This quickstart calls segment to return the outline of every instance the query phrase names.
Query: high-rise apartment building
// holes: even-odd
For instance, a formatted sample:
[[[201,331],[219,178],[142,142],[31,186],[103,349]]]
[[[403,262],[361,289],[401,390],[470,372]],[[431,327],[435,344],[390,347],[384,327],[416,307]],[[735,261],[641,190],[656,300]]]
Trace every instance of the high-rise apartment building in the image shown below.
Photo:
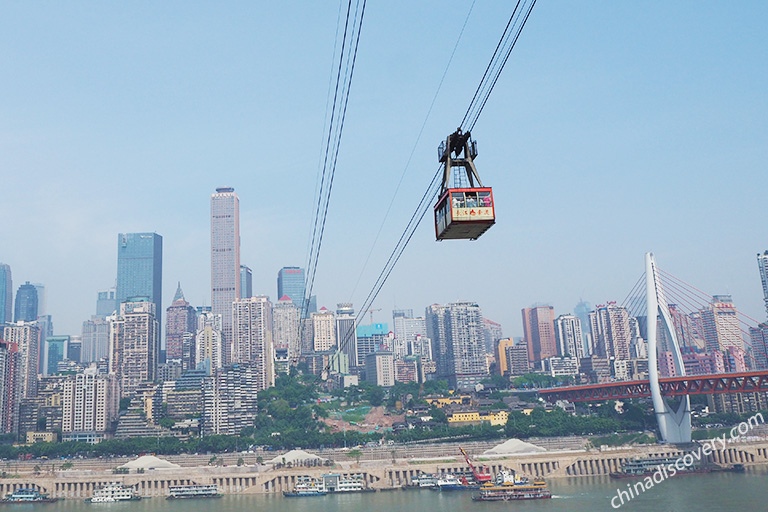
[[[543,359],[557,355],[557,344],[554,331],[554,308],[551,306],[535,306],[522,309],[522,314],[524,333],[524,338],[529,350],[529,362],[536,363]]]
[[[17,345],[0,339],[0,432],[5,433],[14,433],[18,431],[19,412],[19,408],[21,400],[21,393],[19,377],[20,361]]]
[[[86,363],[95,362],[100,360],[109,356],[109,341],[110,323],[108,319],[97,315],[83,322],[81,337],[82,341],[81,356],[81,362]]]
[[[13,292],[12,275],[11,269],[9,265],[4,263],[0,263],[0,326],[6,323],[10,323],[12,319]]]
[[[498,323],[484,317],[483,321],[485,348],[487,354],[493,354],[496,346],[496,343],[503,338],[503,333],[502,326]]]
[[[166,309],[166,361],[183,361],[184,344],[185,336],[188,339],[196,333],[197,321],[195,308],[190,305],[185,299],[179,282],[172,304]],[[182,365],[183,370],[193,369]],[[189,356],[186,363],[189,364]]]
[[[395,385],[395,374],[394,357],[392,352],[384,351],[378,351],[366,355],[365,364],[366,380],[375,385],[383,387],[390,387]]]
[[[239,435],[244,428],[253,426],[258,411],[257,390],[258,372],[248,364],[235,364],[224,368],[217,369],[212,376],[203,380],[203,421],[202,430],[204,435]]]
[[[432,304],[425,309],[425,318],[427,337],[432,341],[432,355],[437,367],[437,377],[445,379],[451,373],[447,359],[448,347],[448,340],[446,322],[447,307],[439,304]]]
[[[109,373],[115,374],[118,380],[122,397],[131,397],[142,382],[154,381],[159,357],[159,331],[156,313],[155,304],[147,299],[137,299],[130,302],[124,302],[120,304],[120,314],[115,317],[111,317],[110,334],[110,358]]]
[[[37,378],[39,362],[39,348],[40,330],[35,322],[25,322],[21,321],[11,324],[7,324],[3,329],[2,339],[16,347],[18,358],[18,366],[16,372],[17,392],[19,399],[32,398],[37,395]]]
[[[495,352],[496,362],[496,372],[502,376],[508,376],[510,371],[510,363],[507,357],[507,348],[514,346],[514,340],[510,337],[505,339],[501,339],[496,342],[496,348]]]
[[[709,353],[716,351],[726,352],[731,347],[735,347],[743,351],[744,347],[741,330],[738,318],[738,313],[730,295],[715,295],[710,303],[704,308],[700,310],[701,321],[703,330],[703,336]]]
[[[624,360],[630,359],[631,351],[631,345],[637,330],[627,309],[610,301],[607,305],[598,305],[595,311],[590,313],[591,332],[594,345],[592,354],[602,358]]]
[[[482,310],[476,303],[463,301],[447,304],[446,322],[448,341],[448,351],[446,355],[446,360],[449,370],[449,383],[456,388],[463,389],[472,388],[488,376],[486,360]]]
[[[211,199],[211,274],[212,296],[211,308],[213,313],[221,316],[222,322],[222,350],[223,364],[228,364],[231,360],[232,338],[232,303],[241,296],[240,283],[240,243],[239,220],[239,199],[233,188],[229,187],[217,188]]]
[[[301,352],[300,337],[300,329],[299,310],[292,300],[287,296],[283,296],[273,306],[273,340],[275,348],[281,352],[285,351],[285,356],[290,362],[295,360],[299,357]]]
[[[408,310],[410,315],[397,315],[393,310],[394,336],[394,344],[393,351],[396,359],[402,359],[407,356],[414,355],[424,355],[423,350],[420,344],[422,339],[427,337],[427,331],[426,322],[424,317],[414,318],[411,310]]]
[[[38,316],[38,301],[37,288],[28,281],[23,285],[21,285],[17,291],[15,304],[14,317],[14,322],[33,322],[37,320]]]
[[[357,353],[356,318],[352,303],[338,303],[336,311],[335,322],[336,337],[338,342],[338,348],[342,353],[346,355],[349,366],[358,366]]]
[[[100,374],[95,366],[86,369],[81,373],[69,377],[63,384],[62,403],[62,433],[81,432],[89,432],[104,433],[110,429],[112,421],[117,417],[120,397],[117,379],[114,374]]]
[[[263,390],[274,385],[274,350],[272,337],[273,333],[272,305],[267,296],[257,296],[249,298],[235,300],[232,307],[233,323],[233,350],[232,355],[233,363],[247,364],[254,373],[256,390]]]
[[[337,345],[334,313],[324,307],[317,312],[311,314],[313,341],[312,349],[316,352],[325,352]]]
[[[162,236],[155,233],[119,233],[117,241],[118,262],[117,260],[116,310],[124,302],[130,299],[141,297],[146,298],[155,305],[155,312],[162,312]]]
[[[198,313],[197,330],[195,342],[195,361],[197,366],[203,366],[210,374],[215,370],[223,366],[222,343],[222,324],[221,315],[214,314],[210,311],[202,311]]]
[[[768,317],[768,251],[763,252],[762,254],[758,253],[757,255],[757,259],[764,297],[764,300],[766,312],[766,317]],[[0,284],[0,291],[2,291],[2,284]],[[1,273],[0,276],[1,279]]]
[[[371,353],[378,351],[391,351],[391,343],[393,340],[390,335],[388,324],[384,323],[379,323],[368,325],[358,325],[356,337],[357,353],[357,358],[358,364],[365,364],[366,356]]]
[[[581,358],[585,357],[581,324],[579,317],[572,315],[560,315],[555,319],[554,323],[557,346],[557,355],[561,357],[568,357],[566,356]]]
[[[240,298],[249,298],[253,296],[252,277],[252,270],[248,267],[244,265],[240,265]]]

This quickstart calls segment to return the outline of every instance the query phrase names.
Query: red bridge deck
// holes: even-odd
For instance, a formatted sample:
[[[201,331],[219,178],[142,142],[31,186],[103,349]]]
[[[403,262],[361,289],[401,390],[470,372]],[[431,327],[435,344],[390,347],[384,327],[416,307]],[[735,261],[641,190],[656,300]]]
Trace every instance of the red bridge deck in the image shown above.
[[[700,375],[680,377],[660,378],[659,382],[662,395],[671,396],[768,391],[768,370],[761,371],[710,375]],[[640,380],[558,388],[552,388],[539,391],[539,395],[548,401],[565,400],[572,402],[595,401],[614,399],[621,399],[651,397],[649,380]]]

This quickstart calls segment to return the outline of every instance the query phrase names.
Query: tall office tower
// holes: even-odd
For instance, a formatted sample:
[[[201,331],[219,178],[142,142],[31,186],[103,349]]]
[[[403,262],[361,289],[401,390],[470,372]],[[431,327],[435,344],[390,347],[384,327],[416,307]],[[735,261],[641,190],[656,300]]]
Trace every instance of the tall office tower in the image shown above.
[[[582,341],[583,341],[581,323],[579,317],[572,315],[560,315],[555,319],[554,323],[557,346],[558,356],[565,357],[572,356],[570,357],[585,358]]]
[[[13,344],[17,347],[18,355],[17,381],[19,386],[17,391],[19,399],[32,398],[37,395],[37,380],[39,352],[38,354],[40,332],[36,322],[17,322],[12,324],[7,324],[3,329],[3,339],[8,343]]]
[[[68,350],[71,336],[64,335],[46,337],[45,341],[42,366],[43,370],[43,375],[48,376],[57,373],[58,363],[68,357]]]
[[[357,356],[358,365],[365,362],[368,354],[378,351],[387,351],[391,350],[390,344],[391,340],[388,324],[380,324],[362,325],[358,325],[356,334]]]
[[[299,310],[293,302],[288,296],[284,296],[273,305],[273,341],[276,350],[282,351],[286,351],[286,356],[289,362],[295,361],[301,354],[300,335]]]
[[[240,265],[240,298],[249,298],[253,296],[252,279],[252,270],[248,267],[244,265]]]
[[[592,342],[591,338],[589,314],[592,309],[591,304],[581,299],[574,308],[574,315],[579,318],[582,328],[582,336],[583,338],[582,343],[583,351],[586,357],[590,357],[591,353]]]
[[[758,264],[761,280],[764,296],[764,300],[766,312],[766,316],[768,317],[768,251],[766,251],[762,254],[757,253],[757,258]],[[2,284],[0,284],[0,293],[2,290]],[[1,273],[0,276],[1,279]]]
[[[98,294],[96,310],[96,316],[104,318],[115,313],[117,308],[116,297],[116,288],[110,288],[110,289],[99,291]]]
[[[383,387],[390,387],[395,385],[395,378],[394,357],[392,352],[384,351],[377,351],[366,355],[365,364],[366,380],[375,385]]]
[[[590,320],[593,342],[594,342],[593,355],[603,358],[613,358],[617,360],[630,360],[630,349],[632,341],[637,329],[633,329],[633,324],[628,311],[625,307],[617,306],[615,302],[610,302],[606,305],[598,305],[595,311],[590,313]]]
[[[81,336],[82,340],[81,357],[81,362],[86,363],[98,361],[109,356],[109,328],[110,324],[107,318],[96,315],[83,322]]]
[[[212,313],[221,315],[222,323],[222,350],[223,364],[227,365],[231,361],[232,333],[232,303],[241,296],[240,285],[240,243],[239,220],[239,198],[232,187],[217,188],[215,193],[211,197],[211,259]]]
[[[82,338],[77,336],[72,336],[69,340],[66,350],[65,354],[67,359],[72,362],[77,363],[81,363],[82,345]]]
[[[357,353],[356,319],[352,303],[338,303],[337,306],[335,321],[336,323],[335,327],[339,350],[346,355],[349,366],[353,367],[358,366]]]
[[[138,297],[146,297],[150,302],[154,303],[156,312],[162,312],[161,304],[162,300],[162,236],[155,233],[120,233],[118,237],[118,251],[116,297],[116,309],[120,308],[123,302]]]
[[[255,373],[255,385],[257,390],[264,390],[274,385],[274,358],[272,305],[267,296],[257,296],[244,299],[239,299],[233,302],[232,310],[233,322],[233,363],[248,364]]]
[[[210,311],[202,311],[198,313],[197,327],[197,331],[195,343],[195,361],[198,367],[204,367],[210,375],[214,370],[223,367],[222,344],[222,326],[221,315],[214,314]]]
[[[481,308],[474,302],[455,302],[447,305],[446,322],[448,341],[447,363],[450,369],[449,383],[459,389],[471,389],[488,375],[484,345],[483,318]]]
[[[317,311],[315,296],[310,297],[308,304],[304,304],[306,290],[305,275],[304,269],[297,267],[284,267],[278,272],[277,285],[278,292],[276,296],[280,297],[289,296],[299,310],[302,318],[309,318],[310,314]]]
[[[31,322],[37,321],[38,315],[38,303],[37,288],[28,281],[23,285],[21,285],[17,291],[15,304],[14,321]]]
[[[317,312],[311,314],[312,328],[313,335],[312,350],[316,352],[324,352],[329,350],[337,344],[334,313],[324,307]]]
[[[483,321],[484,335],[485,349],[487,354],[493,354],[498,341],[503,338],[503,333],[502,326],[498,323],[484,317]]]
[[[202,430],[204,435],[239,435],[244,428],[253,426],[258,410],[257,392],[258,372],[248,364],[235,364],[224,368],[217,369],[212,376],[203,380],[203,423]]]
[[[446,318],[447,307],[439,304],[434,304],[427,307],[425,311],[425,317],[427,336],[432,342],[432,355],[437,367],[437,376],[440,378],[448,378],[450,368],[447,361],[448,345]]]
[[[736,308],[730,295],[715,295],[707,306],[700,310],[704,338],[706,343],[708,353],[719,351],[725,352],[731,347],[735,347],[743,351],[744,347]]]
[[[190,335],[196,332],[197,325],[196,310],[185,299],[179,282],[172,304],[166,309],[166,361],[175,360],[181,361],[183,358],[183,348],[185,335]],[[194,369],[182,367],[183,370]]]
[[[21,398],[20,394],[19,369],[20,363],[18,350],[18,346],[14,343],[9,343],[0,338],[0,432],[5,433],[14,433],[18,431],[19,409]]]
[[[410,355],[424,355],[420,343],[421,339],[427,337],[427,331],[426,322],[424,317],[414,318],[411,310],[407,310],[410,312],[410,316],[397,316],[393,310],[394,336],[394,344],[393,351],[396,359],[401,359]]]
[[[0,263],[0,326],[6,323],[10,323],[12,319],[13,291],[11,267],[8,264]]]
[[[81,432],[89,432],[104,433],[110,429],[112,422],[118,415],[120,395],[117,378],[114,374],[100,375],[97,368],[94,366],[86,369],[81,373],[71,376],[64,382],[61,400],[62,410],[62,433]]]
[[[110,319],[110,356],[109,373],[116,374],[120,387],[121,397],[131,397],[142,382],[154,381],[159,357],[159,331],[156,313],[155,304],[147,299],[136,299],[133,301],[120,303],[120,314]]]
[[[31,283],[35,288],[37,292],[37,302],[38,306],[37,311],[38,316],[47,315],[47,306],[46,291],[45,286],[41,283]]]
[[[529,352],[529,362],[536,363],[544,359],[557,355],[557,345],[554,330],[554,310],[552,306],[535,306],[522,309],[522,315],[524,332],[524,336]]]
[[[39,328],[38,359],[38,373],[44,373],[44,362],[45,340],[54,335],[54,328],[51,315],[38,315],[37,320],[37,324]]]

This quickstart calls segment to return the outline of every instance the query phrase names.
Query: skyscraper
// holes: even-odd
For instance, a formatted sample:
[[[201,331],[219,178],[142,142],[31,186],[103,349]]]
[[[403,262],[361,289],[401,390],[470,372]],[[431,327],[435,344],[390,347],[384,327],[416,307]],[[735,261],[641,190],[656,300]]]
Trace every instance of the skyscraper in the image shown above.
[[[99,316],[94,316],[90,320],[83,321],[82,334],[82,341],[81,362],[87,363],[99,361],[100,359],[108,357],[109,353],[109,322],[106,318]]]
[[[446,360],[449,370],[449,383],[459,389],[465,389],[472,388],[488,375],[484,342],[483,318],[481,308],[474,302],[456,302],[447,305],[446,320],[448,343],[448,350]]]
[[[8,264],[0,263],[0,325],[11,322],[12,320],[13,290],[11,269]]]
[[[274,385],[274,352],[272,336],[273,332],[272,305],[266,296],[258,296],[234,301],[232,308],[233,326],[233,344],[232,363],[245,363],[255,371],[256,390],[263,390]]]
[[[21,399],[19,386],[20,382],[18,377],[20,362],[18,351],[18,346],[14,343],[9,343],[0,338],[0,432],[7,433],[12,433],[17,431],[19,416],[19,408]]]
[[[197,328],[197,332],[195,340],[195,361],[198,367],[203,366],[210,374],[215,370],[223,366],[222,357],[222,336],[221,332],[222,328],[221,315],[216,315],[209,311],[202,311],[198,313]]]
[[[338,303],[337,307],[335,320],[336,324],[336,334],[340,351],[346,354],[349,366],[356,366],[361,363],[357,362],[356,325],[353,303]]]
[[[610,302],[606,305],[597,305],[595,311],[590,313],[590,325],[593,343],[593,355],[603,358],[619,360],[629,360],[631,353],[631,344],[635,335],[636,327],[633,329],[633,321],[626,307],[619,306],[614,302]]]
[[[239,435],[244,428],[253,426],[258,411],[257,388],[257,371],[248,364],[236,364],[215,370],[212,376],[203,380],[203,425],[202,429],[204,435]]]
[[[305,306],[304,302],[306,290],[305,275],[304,269],[297,267],[284,267],[278,272],[277,287],[278,291],[277,296],[282,298],[284,296],[289,296],[299,310],[302,318],[308,318],[312,313],[317,311],[316,303],[316,299],[313,295],[309,300],[309,303]]]
[[[583,346],[583,342],[581,322],[578,316],[572,315],[560,315],[555,319],[554,323],[557,346],[558,356],[563,357],[567,356],[581,358],[585,357]]]
[[[741,328],[739,322],[736,308],[730,295],[715,295],[707,306],[700,311],[703,328],[703,333],[708,352],[720,351],[725,352],[731,347],[744,351]]]
[[[15,389],[20,399],[36,397],[37,393],[38,354],[40,330],[35,322],[18,322],[13,324],[6,325],[3,329],[3,339],[17,348],[18,354],[17,382],[19,386]]]
[[[60,335],[58,336],[50,336],[45,339],[43,363],[42,366],[44,375],[52,375],[57,373],[57,367],[58,363],[68,357],[68,348],[70,340],[70,335]]]
[[[196,331],[196,311],[185,299],[179,282],[177,290],[172,303],[166,310],[166,361],[175,360],[183,360],[183,348],[185,335],[193,335]],[[195,369],[182,365],[183,370]],[[188,362],[190,358],[186,358]]]
[[[425,311],[425,317],[427,336],[432,341],[432,355],[437,367],[437,375],[441,378],[447,378],[449,374],[449,366],[447,362],[448,342],[446,321],[447,307],[439,304],[434,304],[427,307]]]
[[[240,265],[240,298],[249,298],[253,296],[252,281],[252,270],[248,267],[244,265]]]
[[[110,289],[99,291],[98,295],[96,311],[96,316],[104,318],[113,314],[116,310],[116,288],[110,288]]]
[[[328,351],[337,344],[336,339],[335,321],[333,312],[324,307],[318,312],[311,314],[313,337],[313,351],[318,352]]]
[[[118,307],[127,300],[138,297],[144,297],[154,304],[157,312],[161,312],[162,290],[162,236],[155,233],[120,233],[118,237],[118,255],[116,297],[116,303]]]
[[[296,360],[299,356],[301,351],[300,338],[300,329],[299,310],[293,302],[288,296],[283,296],[273,307],[273,340],[276,349],[287,351],[286,357],[291,361]]]
[[[137,299],[133,301],[120,303],[120,314],[111,318],[110,335],[110,357],[109,372],[117,375],[122,397],[128,397],[134,394],[139,385],[143,382],[154,380],[159,357],[158,325],[154,303],[146,299]]]
[[[217,188],[215,193],[211,197],[211,275],[212,297],[211,308],[213,313],[222,317],[222,355],[225,365],[231,361],[232,327],[232,303],[241,296],[240,287],[240,244],[239,221],[239,199],[233,188],[229,187]]]
[[[529,362],[535,363],[543,359],[557,355],[557,345],[554,330],[554,310],[552,306],[535,306],[528,308],[524,308],[522,312],[524,336],[529,352]]]
[[[38,301],[37,288],[28,281],[25,284],[20,286],[17,292],[16,297],[14,316],[14,321],[33,322],[37,320],[38,316]]]
[[[764,296],[764,300],[766,312],[766,316],[768,317],[768,251],[766,251],[762,254],[758,253],[757,258],[758,264],[761,280]],[[1,290],[2,284],[0,284],[0,292]],[[10,276],[10,270],[9,273]]]

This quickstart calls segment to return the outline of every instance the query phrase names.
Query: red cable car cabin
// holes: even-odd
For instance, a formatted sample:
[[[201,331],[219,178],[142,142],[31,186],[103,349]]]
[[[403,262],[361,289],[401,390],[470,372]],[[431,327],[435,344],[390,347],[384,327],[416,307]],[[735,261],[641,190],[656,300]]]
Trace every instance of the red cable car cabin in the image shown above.
[[[491,188],[452,188],[445,191],[435,206],[435,227],[437,240],[454,239],[467,239],[474,240],[478,238],[495,223],[495,219],[493,197]]]
[[[436,237],[438,241],[449,239],[477,239],[495,223],[494,203],[491,187],[483,187],[474,163],[477,153],[477,145],[468,132],[464,133],[460,129],[448,136],[438,149],[438,160],[444,163],[444,173],[440,198],[434,207]],[[454,168],[462,167],[470,187],[462,187],[454,182],[454,188],[449,187]]]

